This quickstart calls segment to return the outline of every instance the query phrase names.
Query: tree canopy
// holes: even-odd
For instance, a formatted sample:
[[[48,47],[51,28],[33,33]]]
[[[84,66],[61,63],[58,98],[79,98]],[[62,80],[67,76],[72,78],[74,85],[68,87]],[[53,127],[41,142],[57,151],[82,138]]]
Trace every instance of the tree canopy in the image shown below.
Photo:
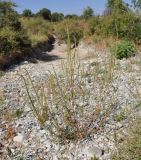
[[[84,9],[83,14],[82,16],[86,19],[88,19],[92,17],[94,13],[93,9],[90,7],[88,7]]]
[[[51,20],[54,22],[58,22],[64,19],[64,14],[63,13],[59,13],[55,12],[51,14]]]
[[[49,20],[50,22],[51,18],[51,11],[49,9],[45,8],[41,9],[37,14],[37,16],[40,16],[44,18],[45,20]]]
[[[22,14],[24,17],[32,17],[33,15],[32,11],[29,9],[25,9]]]

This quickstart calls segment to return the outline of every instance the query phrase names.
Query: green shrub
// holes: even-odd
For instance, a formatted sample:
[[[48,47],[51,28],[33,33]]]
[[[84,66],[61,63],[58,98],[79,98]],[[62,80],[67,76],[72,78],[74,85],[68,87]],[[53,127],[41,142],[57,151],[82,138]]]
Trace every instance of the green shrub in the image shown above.
[[[96,32],[97,28],[98,24],[99,26],[99,17],[95,17],[91,19],[88,21],[88,29],[89,35],[92,35]]]
[[[32,17],[34,15],[30,9],[25,9],[22,14],[23,17]]]
[[[30,42],[28,38],[24,32],[23,34],[23,28],[22,30],[21,24],[19,20],[17,12],[14,9],[14,8],[16,5],[10,2],[2,1],[0,1],[0,8],[1,6],[0,13],[0,53],[6,54],[21,50],[24,48],[30,47]]]
[[[9,53],[13,51],[17,51],[23,49],[21,48],[25,48],[30,47],[30,41],[29,41],[27,36],[25,36],[25,34],[21,32],[18,32],[13,30],[9,27],[4,27],[6,28],[2,28],[0,31],[0,53],[8,54]]]
[[[88,7],[84,9],[82,17],[85,19],[91,19],[89,18],[93,17],[94,12],[92,8],[90,7]]]
[[[100,18],[100,22],[98,27],[96,28],[99,30],[99,34],[102,35],[107,36],[105,37],[112,36],[118,38],[116,39],[125,38],[132,39],[135,43],[136,41],[136,37],[140,37],[140,31],[138,35],[138,33],[140,26],[141,23],[140,22],[136,15],[123,3],[124,4],[118,5],[115,6],[120,8],[116,8],[109,11],[109,14],[105,15],[104,16]],[[112,1],[112,3],[116,3],[120,1]],[[122,3],[121,0],[120,3]],[[123,5],[123,8],[120,7],[122,7]]]
[[[141,44],[141,20],[138,19],[134,21],[134,23],[133,27],[130,38],[132,38],[136,44]]]
[[[83,29],[79,22],[80,21],[74,20],[66,20],[62,22],[57,24],[55,27],[55,34],[57,38],[66,42],[67,44],[68,35],[68,33],[69,31],[70,39],[71,44],[76,44],[76,46],[79,42],[81,38],[82,40],[83,36]]]
[[[55,12],[51,14],[51,21],[54,22],[58,22],[63,20],[64,18],[64,14],[63,13],[59,13]]]
[[[36,15],[43,18],[44,19],[50,21],[51,19],[51,11],[50,10],[46,8],[42,8]]]
[[[111,48],[111,53],[114,54],[117,59],[121,59],[126,58],[133,56],[136,50],[135,49],[133,45],[130,41],[123,41],[121,42],[116,44],[112,47]]]
[[[32,43],[32,45],[36,45],[37,43],[47,41],[50,36],[51,35],[53,31],[53,27],[52,27],[51,23],[47,22],[47,21],[40,17],[36,17],[31,18],[22,18],[21,21],[23,27],[25,31],[30,39]]]

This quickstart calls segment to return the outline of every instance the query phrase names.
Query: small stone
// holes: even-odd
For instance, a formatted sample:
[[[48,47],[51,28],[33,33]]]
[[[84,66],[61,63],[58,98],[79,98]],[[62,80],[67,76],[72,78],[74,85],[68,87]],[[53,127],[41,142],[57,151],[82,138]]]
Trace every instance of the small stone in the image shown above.
[[[28,64],[28,61],[24,61],[23,65],[24,64]]]
[[[42,129],[44,130],[40,130],[40,132],[42,135],[46,134],[46,130]]]
[[[24,136],[21,134],[19,134],[13,138],[13,141],[19,143],[23,143]]]
[[[97,158],[101,157],[103,153],[101,149],[96,146],[92,146],[90,147],[84,148],[83,153],[89,157],[91,157],[95,155]]]

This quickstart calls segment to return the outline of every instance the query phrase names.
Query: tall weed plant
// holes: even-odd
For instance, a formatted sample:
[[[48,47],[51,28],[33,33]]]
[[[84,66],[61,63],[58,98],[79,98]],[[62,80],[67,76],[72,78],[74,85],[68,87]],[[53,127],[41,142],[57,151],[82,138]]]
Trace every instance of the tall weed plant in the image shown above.
[[[76,46],[83,37],[83,28],[80,22],[81,22],[80,20],[70,19],[68,19],[56,24],[54,28],[55,28],[55,32],[54,32],[56,36],[58,39],[63,41],[67,43],[68,39],[67,29],[65,28],[68,28],[70,36],[70,43],[74,45],[76,44]]]
[[[113,109],[113,105],[114,101],[106,103],[106,98],[107,96],[105,91],[109,86],[109,78],[111,74],[108,66],[105,66],[105,70],[104,73],[99,75],[100,66],[98,65],[91,69],[86,69],[80,62],[76,52],[70,49],[71,44],[70,39],[70,35],[67,30],[68,36],[68,49],[67,60],[63,62],[61,66],[62,74],[57,74],[53,67],[53,72],[49,72],[47,81],[43,83],[38,87],[33,83],[30,75],[27,70],[27,77],[23,76],[27,92],[33,113],[41,125],[43,127],[49,131],[50,135],[58,141],[65,143],[71,141],[75,141],[82,140],[96,133],[101,131],[109,117]],[[94,87],[98,87],[98,93],[96,93],[96,88]],[[108,77],[106,76],[108,71],[110,73]],[[98,84],[96,86],[95,81],[97,80]],[[94,65],[89,64],[89,67]]]

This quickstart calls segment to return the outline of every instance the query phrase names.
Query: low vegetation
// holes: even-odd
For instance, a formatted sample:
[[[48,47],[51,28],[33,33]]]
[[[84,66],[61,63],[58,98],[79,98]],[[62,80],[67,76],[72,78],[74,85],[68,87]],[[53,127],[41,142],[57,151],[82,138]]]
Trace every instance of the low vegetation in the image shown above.
[[[91,42],[98,42],[105,39],[108,42],[109,37],[112,37],[113,40],[123,40],[122,44],[117,46],[118,50],[116,54],[118,59],[124,58],[128,58],[132,52],[130,48],[130,53],[122,53],[128,51],[130,45],[132,47],[131,43],[124,42],[124,39],[128,39],[128,40],[133,42],[137,45],[139,45],[141,41],[141,19],[137,11],[140,7],[139,3],[134,1],[133,3],[135,10],[133,10],[125,3],[121,0],[112,1],[108,0],[106,8],[102,16],[95,16],[93,10],[89,7],[85,8],[81,16],[74,15],[74,14],[65,16],[61,13],[52,13],[49,9],[45,8],[42,9],[35,14],[34,15],[31,10],[27,9],[26,8],[20,16],[15,10],[16,5],[13,3],[5,1],[0,1],[1,10],[0,19],[1,23],[0,28],[0,60],[2,64],[5,63],[5,59],[1,58],[5,55],[3,54],[15,56],[15,52],[20,52],[19,56],[26,56],[22,54],[25,49],[33,47],[38,44],[47,41],[50,36],[55,36],[59,39],[67,42],[67,33],[69,32],[70,36],[70,40],[73,46],[77,45],[81,39],[86,39],[89,37],[94,37]],[[125,51],[126,46],[128,49]]]
[[[55,25],[54,29],[55,27],[55,29],[54,33],[59,40],[64,41],[67,43],[68,35],[69,32],[70,40],[71,44],[73,44],[77,45],[79,42],[83,37],[83,29],[84,27],[82,25],[83,22],[82,21],[78,21],[78,20],[73,19],[71,20],[65,20]]]
[[[134,45],[129,41],[123,41],[116,43],[111,49],[112,54],[118,59],[128,58],[134,55],[136,51]]]
[[[64,144],[70,141],[77,141],[82,140],[89,137],[91,134],[95,134],[99,131],[101,131],[108,118],[111,113],[114,106],[114,98],[106,105],[96,105],[92,100],[96,100],[93,96],[92,91],[94,91],[94,85],[96,78],[100,75],[99,82],[97,82],[98,87],[100,91],[96,96],[98,103],[106,103],[107,95],[103,94],[105,90],[109,88],[109,82],[111,81],[113,72],[114,62],[110,59],[111,63],[108,64],[111,66],[105,66],[104,70],[102,74],[99,72],[100,66],[96,66],[98,70],[95,70],[90,63],[91,70],[85,70],[81,65],[77,58],[77,54],[75,51],[71,52],[70,45],[71,45],[70,40],[68,35],[68,47],[67,63],[63,62],[61,70],[62,70],[62,74],[58,75],[54,69],[54,73],[49,73],[47,82],[46,82],[40,86],[36,87],[33,83],[31,77],[27,71],[27,77],[23,77],[28,95],[33,113],[43,128],[47,129],[47,132],[50,132],[51,136],[56,140]],[[90,90],[88,83],[92,84]],[[34,103],[34,99],[36,99],[38,103]],[[32,94],[35,93],[35,96]]]
[[[52,13],[49,9],[44,8],[35,13],[28,9],[25,9],[21,15],[15,11],[16,4],[6,1],[0,1],[0,69],[2,69],[5,64],[16,61],[18,63],[21,58],[25,58],[33,50],[39,47],[40,44],[45,45],[48,41],[52,37],[68,45],[68,52],[66,61],[62,61],[61,73],[58,75],[53,67],[53,72],[48,72],[48,79],[41,84],[34,84],[30,75],[26,69],[25,72],[26,76],[22,76],[29,100],[31,109],[41,128],[45,130],[53,139],[61,144],[67,144],[71,142],[79,142],[88,138],[91,138],[91,135],[98,134],[103,130],[110,118],[115,122],[119,123],[127,119],[128,113],[128,109],[117,109],[117,89],[112,83],[114,78],[114,74],[120,67],[117,62],[121,62],[120,60],[129,58],[135,55],[141,43],[141,16],[139,11],[141,8],[141,0],[133,0],[132,3],[133,7],[131,7],[122,0],[107,0],[107,5],[103,14],[101,15],[94,15],[94,12],[91,7],[85,8],[81,16],[73,14],[64,16],[62,13]],[[116,142],[117,151],[112,155],[111,159],[116,160],[141,160],[141,121],[140,119],[132,124],[122,144]],[[104,61],[89,63],[84,67],[79,60],[75,48],[81,40],[90,40],[91,43],[96,44],[104,41],[109,49],[110,53],[106,55],[106,60]],[[1,112],[2,116],[7,122],[21,117],[23,113],[22,109],[18,108],[15,111],[5,110],[6,114]],[[4,105],[5,100],[4,93],[0,91],[0,107]],[[4,73],[0,71],[0,78]],[[96,160],[98,158],[94,156],[92,159]],[[112,93],[112,89],[114,90],[114,94],[110,95]]]
[[[52,34],[53,32],[53,27],[50,23],[46,21],[42,18],[41,17],[37,17],[35,18],[21,18],[20,20],[23,27],[23,29],[28,36],[31,42],[32,46],[34,46],[38,44],[39,43],[46,42]]]
[[[118,145],[117,148],[118,148],[117,153],[115,153],[111,159],[114,160],[140,160],[141,156],[141,120],[139,119],[137,120],[130,125],[130,128],[128,128],[128,134],[125,139],[123,143]]]
[[[10,54],[12,52],[16,52],[18,50],[22,50],[22,49],[30,47],[30,42],[27,36],[26,37],[26,33],[24,33],[20,22],[18,18],[18,14],[14,11],[15,4],[10,2],[0,2],[0,6],[2,9],[0,11],[0,46],[0,55],[3,54]]]

